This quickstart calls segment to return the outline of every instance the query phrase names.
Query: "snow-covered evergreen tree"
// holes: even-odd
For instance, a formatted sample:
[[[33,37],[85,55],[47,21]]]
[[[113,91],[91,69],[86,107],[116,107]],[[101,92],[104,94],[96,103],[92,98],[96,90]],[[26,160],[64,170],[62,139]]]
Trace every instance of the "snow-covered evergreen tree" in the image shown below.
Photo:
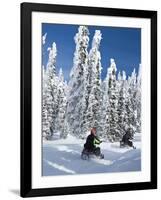
[[[140,63],[137,79],[137,83],[136,87],[137,87],[136,99],[137,113],[137,117],[136,130],[137,132],[141,132],[141,65]]]
[[[92,47],[89,53],[89,59],[86,79],[85,96],[85,106],[86,104],[84,115],[84,121],[83,132],[89,131],[88,130],[92,127],[97,127],[97,131],[101,130],[100,129],[100,122],[99,124],[100,116],[100,109],[99,109],[102,102],[101,101],[101,87],[100,89],[101,81],[101,68],[102,70],[101,63],[101,57],[99,49],[100,44],[102,37],[100,30],[96,30],[94,35],[92,43]]]
[[[99,111],[101,113],[99,121],[99,127],[100,127],[97,133],[98,133],[98,136],[103,139],[107,139],[108,129],[109,131],[108,115],[107,110],[109,105],[107,104],[109,103],[108,98],[108,90],[107,75],[104,81],[102,81],[101,86],[101,94],[100,99],[101,97],[102,102],[100,106]]]
[[[67,134],[68,134],[68,130],[66,129],[68,129],[67,124],[68,126],[66,119],[66,110],[67,102],[65,90],[66,89],[65,86],[66,88],[64,81],[64,77],[63,72],[61,67],[60,69],[58,79],[58,86],[57,84],[58,90],[57,96],[58,100],[57,98],[58,106],[58,111],[57,113],[55,127],[57,132],[58,131],[60,134],[60,138],[66,138]]]
[[[44,65],[42,65],[42,83],[43,81],[42,86],[43,84],[42,93],[42,125],[43,129],[42,132],[42,136],[45,137],[47,133],[48,134],[50,132],[50,128],[48,127],[50,127],[47,116],[46,98],[46,71]],[[42,60],[44,60],[44,47],[46,36],[46,34],[42,36]]]
[[[47,35],[47,33],[45,33],[42,37],[42,61],[43,69],[45,69],[45,65],[44,67],[45,63],[44,62],[46,54],[45,47]]]
[[[125,134],[126,128],[126,114],[127,116],[126,109],[126,94],[127,86],[126,73],[124,70],[121,75],[121,73],[118,74],[118,92],[119,90],[118,99],[118,104],[117,108],[118,116],[118,128],[120,133],[120,137],[121,139],[124,134]]]
[[[136,74],[135,69],[134,69],[131,75],[128,79],[128,84],[126,99],[126,124],[127,128],[131,128],[133,132],[133,135],[136,131],[137,115],[137,111],[136,96],[137,92],[136,81]]]
[[[71,134],[73,134],[81,138],[85,137],[85,133],[83,131],[82,133],[83,123],[83,117],[85,106],[85,99],[84,95],[85,87],[85,77],[88,64],[88,51],[87,51],[89,40],[89,36],[88,38],[89,33],[88,28],[85,26],[79,26],[78,31],[74,38],[76,45],[75,53],[74,54],[74,58],[73,63],[74,61],[73,67],[70,74],[69,89],[68,99],[67,108],[67,117],[70,129]]]
[[[47,103],[48,99],[47,92],[48,94],[47,89],[47,79],[46,70],[43,65],[43,72],[42,70],[43,80],[43,86],[42,101],[42,134],[44,138],[47,138],[48,134],[49,136],[51,131],[50,128],[51,119],[48,115],[48,110]]]
[[[45,33],[42,37],[42,44],[44,45],[46,42],[47,33]]]
[[[52,136],[55,129],[55,123],[57,108],[57,83],[58,81],[56,75],[56,71],[55,67],[56,63],[56,58],[57,52],[56,45],[57,44],[53,43],[51,48],[48,48],[49,54],[49,56],[46,68],[43,84],[43,93],[42,112],[42,126],[43,138],[44,136],[47,140],[48,139]]]
[[[120,139],[120,134],[118,126],[118,112],[117,108],[118,104],[118,92],[116,76],[116,72],[117,70],[115,61],[111,57],[110,62],[110,66],[108,69],[108,99],[107,110],[107,114],[106,119],[107,117],[107,123],[109,127],[106,133],[107,133],[107,137],[111,142],[116,141]]]

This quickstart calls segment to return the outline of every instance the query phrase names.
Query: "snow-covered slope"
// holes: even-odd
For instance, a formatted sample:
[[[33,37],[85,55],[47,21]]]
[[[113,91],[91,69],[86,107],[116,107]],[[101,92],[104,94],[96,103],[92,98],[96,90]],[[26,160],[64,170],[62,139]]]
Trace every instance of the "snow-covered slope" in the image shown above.
[[[103,160],[93,157],[89,160],[82,160],[80,156],[85,141],[79,140],[69,135],[67,139],[59,139],[51,141],[43,141],[43,176],[49,176],[73,174],[101,173],[112,172],[118,172],[137,171],[141,170],[141,158],[140,139],[139,135],[134,143],[137,149],[127,148],[120,148],[118,143],[111,143],[103,142],[100,147],[105,157]]]

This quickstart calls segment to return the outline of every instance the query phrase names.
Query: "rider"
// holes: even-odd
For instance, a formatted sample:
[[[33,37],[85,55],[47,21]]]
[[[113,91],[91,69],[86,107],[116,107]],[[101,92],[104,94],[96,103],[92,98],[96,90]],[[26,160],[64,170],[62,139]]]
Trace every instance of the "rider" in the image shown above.
[[[89,134],[86,140],[86,143],[84,144],[84,148],[90,152],[92,152],[98,155],[100,154],[100,147],[97,147],[97,144],[98,146],[101,142],[102,143],[102,141],[100,141],[96,135],[96,129],[94,126],[91,130],[90,136]]]
[[[132,141],[131,141],[133,138],[133,132],[131,128],[129,128],[126,132],[122,139],[122,141],[124,144],[129,146],[135,148]]]

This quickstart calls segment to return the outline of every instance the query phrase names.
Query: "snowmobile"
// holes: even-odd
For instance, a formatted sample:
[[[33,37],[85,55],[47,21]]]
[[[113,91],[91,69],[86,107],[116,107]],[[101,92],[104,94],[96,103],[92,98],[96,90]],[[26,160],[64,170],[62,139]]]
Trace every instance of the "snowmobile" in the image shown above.
[[[120,148],[129,147],[133,147],[131,148],[136,149],[135,145],[134,147],[132,141],[129,140],[126,144],[125,142],[121,140],[120,143]]]
[[[123,136],[122,140],[120,142],[120,148],[127,147],[133,147],[131,148],[136,149],[136,146],[135,148],[132,141],[133,139],[133,131],[130,127]]]
[[[104,154],[102,154],[99,147],[98,146],[95,150],[94,148],[94,151],[90,151],[85,148],[83,150],[81,154],[81,159],[84,160],[88,160],[91,158],[89,157],[95,156],[100,159],[104,159]]]

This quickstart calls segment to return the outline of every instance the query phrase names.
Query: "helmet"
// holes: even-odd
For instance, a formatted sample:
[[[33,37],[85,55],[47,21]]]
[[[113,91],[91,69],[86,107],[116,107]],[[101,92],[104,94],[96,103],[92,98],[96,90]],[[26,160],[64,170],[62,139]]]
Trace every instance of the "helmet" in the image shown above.
[[[94,128],[91,128],[91,134],[94,134],[95,136],[96,132],[96,127],[92,127]]]

